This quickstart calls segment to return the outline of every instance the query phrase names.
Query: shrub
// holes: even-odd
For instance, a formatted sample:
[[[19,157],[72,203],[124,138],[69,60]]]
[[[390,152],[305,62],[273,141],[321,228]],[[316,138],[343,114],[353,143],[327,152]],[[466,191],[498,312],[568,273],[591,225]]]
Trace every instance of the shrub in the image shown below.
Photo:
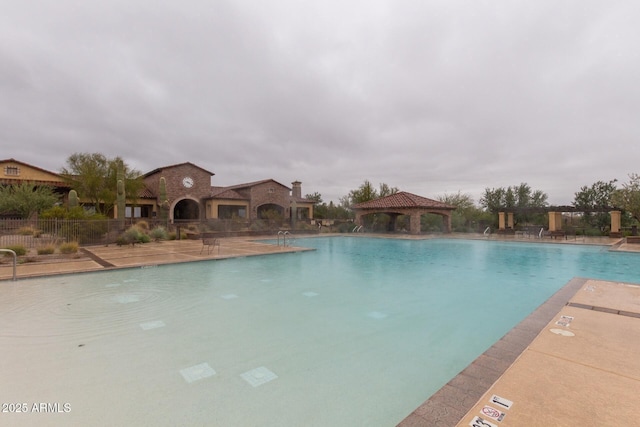
[[[17,234],[22,235],[29,236],[33,236],[36,232],[37,230],[30,226],[24,226],[26,227],[22,227],[17,230]]]
[[[121,245],[125,245],[130,244],[134,245],[137,243],[148,243],[151,239],[148,235],[141,230],[135,225],[129,228],[116,239],[116,244]]]
[[[54,254],[55,250],[55,247],[52,245],[49,245],[45,246],[37,248],[37,251],[38,255],[49,255]]]
[[[65,254],[73,254],[78,252],[78,250],[79,246],[77,242],[68,242],[60,245],[59,249],[60,253]]]
[[[164,240],[168,239],[168,234],[165,228],[160,226],[155,228],[150,231],[150,237],[154,239],[155,241]]]
[[[3,249],[7,249],[12,250],[16,253],[17,256],[22,256],[26,254],[27,250],[25,246],[21,245],[11,245],[13,246],[8,246]],[[5,253],[5,256],[13,256],[9,253]]]
[[[149,229],[149,225],[147,221],[142,220],[137,222],[136,222],[135,226],[139,229],[143,231],[148,231]]]

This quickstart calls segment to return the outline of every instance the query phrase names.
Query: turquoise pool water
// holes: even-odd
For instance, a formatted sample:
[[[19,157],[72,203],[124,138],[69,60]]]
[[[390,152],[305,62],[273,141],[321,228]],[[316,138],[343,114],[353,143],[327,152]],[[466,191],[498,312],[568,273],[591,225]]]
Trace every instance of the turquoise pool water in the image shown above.
[[[640,283],[639,255],[610,252],[601,247],[452,240],[399,240],[340,237],[297,239],[297,246],[314,247],[316,251],[45,278],[6,283],[0,289],[1,402],[68,402],[71,411],[57,414],[0,414],[14,425],[66,425],[82,423],[89,425],[324,426],[394,426],[563,285],[575,276]]]

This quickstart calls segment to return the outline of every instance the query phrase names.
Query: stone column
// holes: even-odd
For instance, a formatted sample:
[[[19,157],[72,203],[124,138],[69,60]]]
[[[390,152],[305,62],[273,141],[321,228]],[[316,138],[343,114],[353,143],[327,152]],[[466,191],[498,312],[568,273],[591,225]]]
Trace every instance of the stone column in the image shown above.
[[[419,212],[415,212],[410,214],[410,234],[420,234],[421,230],[421,225],[420,220],[421,216]]]
[[[514,214],[513,212],[509,212],[508,214],[507,212],[507,228],[512,229],[514,228]]]
[[[560,212],[550,212],[548,213],[549,217],[549,231],[561,231],[562,229],[562,213]]]
[[[450,212],[448,215],[443,215],[443,223],[445,227],[445,232],[447,233],[451,233],[452,231],[452,224],[451,220],[452,216]]]
[[[611,220],[611,232],[614,233],[618,233],[620,232],[621,220],[621,211],[612,211],[610,212]]]
[[[500,212],[498,213],[499,217],[499,230],[504,230],[505,228],[505,214],[504,212]]]

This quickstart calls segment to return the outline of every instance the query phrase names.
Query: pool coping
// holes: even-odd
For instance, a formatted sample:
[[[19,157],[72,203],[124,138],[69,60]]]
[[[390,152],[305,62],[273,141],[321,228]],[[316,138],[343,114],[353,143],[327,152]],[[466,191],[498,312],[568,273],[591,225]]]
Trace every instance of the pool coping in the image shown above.
[[[438,427],[448,427],[457,425],[474,406],[484,394],[506,371],[526,349],[547,325],[581,288],[590,279],[575,277],[555,293],[458,374],[398,424],[397,427],[417,427],[421,426]]]

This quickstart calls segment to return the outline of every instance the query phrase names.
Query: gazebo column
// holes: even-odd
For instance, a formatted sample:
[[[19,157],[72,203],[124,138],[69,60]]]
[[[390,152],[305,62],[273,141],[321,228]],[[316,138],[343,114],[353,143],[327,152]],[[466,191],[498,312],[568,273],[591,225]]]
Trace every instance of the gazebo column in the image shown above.
[[[410,234],[420,234],[421,230],[421,216],[420,212],[412,212],[410,215],[410,231],[409,229]]]
[[[452,231],[452,226],[451,215],[450,213],[442,216],[443,220],[444,230],[445,228],[445,233],[451,233]]]
[[[389,232],[393,232],[396,231],[396,224],[399,214],[393,213],[389,213],[390,221],[389,219],[388,230]]]
[[[356,212],[354,221],[356,225],[364,225],[362,222],[363,213],[361,212]]]
[[[498,213],[499,219],[498,217],[499,230],[505,230],[505,212],[500,212]]]
[[[561,231],[562,229],[562,213],[560,212],[550,212],[548,213],[549,219],[549,230],[550,232],[557,231]]]
[[[611,220],[611,234],[618,235],[620,234],[621,218],[621,211],[612,211],[610,212]]]
[[[507,228],[512,229],[514,229],[514,213],[512,212],[508,212],[507,215]]]

